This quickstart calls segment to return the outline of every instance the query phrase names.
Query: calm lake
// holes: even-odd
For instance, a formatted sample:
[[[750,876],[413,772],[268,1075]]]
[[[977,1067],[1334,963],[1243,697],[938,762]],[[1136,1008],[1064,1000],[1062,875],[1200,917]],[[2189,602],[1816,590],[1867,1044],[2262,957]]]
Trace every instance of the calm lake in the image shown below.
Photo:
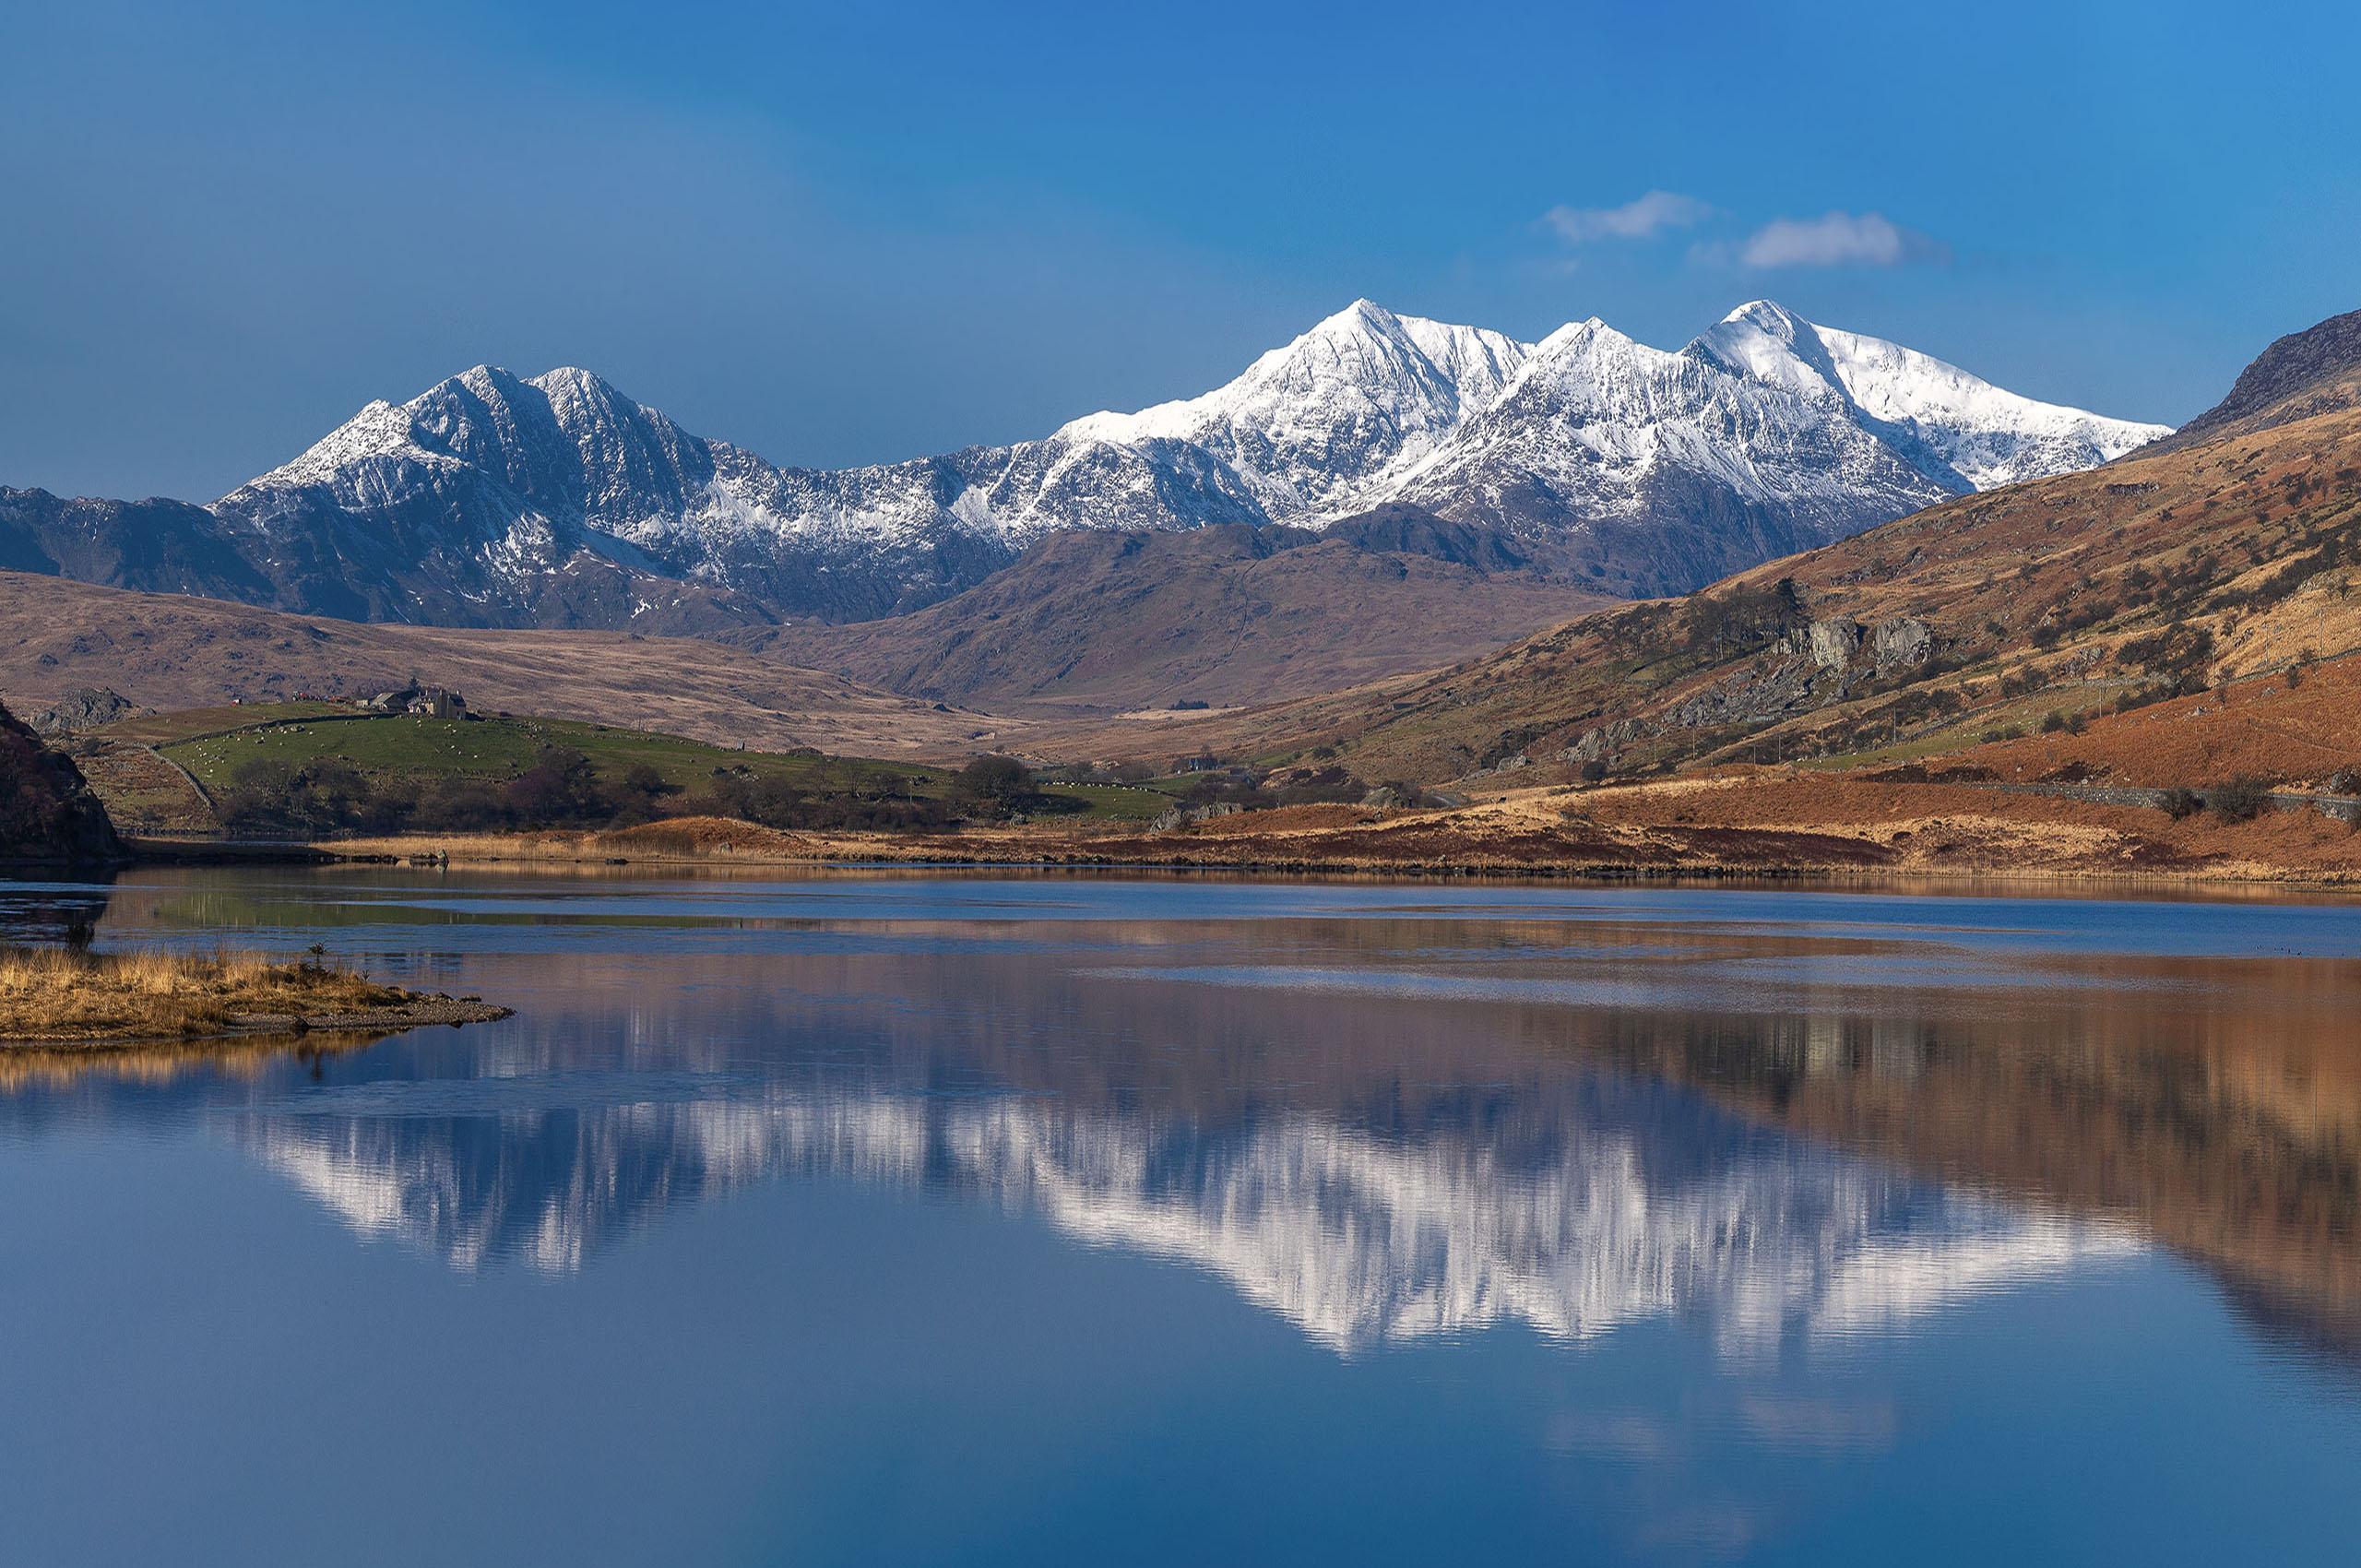
[[[108,887],[0,884],[0,926],[39,936],[99,909],[99,944],[327,948],[375,975],[513,1005],[512,1020],[325,1050],[0,1059],[0,1560],[28,1563],[2353,1562],[2361,1541],[2361,905],[2037,900],[1869,894],[900,875],[685,881],[243,869],[134,872]]]

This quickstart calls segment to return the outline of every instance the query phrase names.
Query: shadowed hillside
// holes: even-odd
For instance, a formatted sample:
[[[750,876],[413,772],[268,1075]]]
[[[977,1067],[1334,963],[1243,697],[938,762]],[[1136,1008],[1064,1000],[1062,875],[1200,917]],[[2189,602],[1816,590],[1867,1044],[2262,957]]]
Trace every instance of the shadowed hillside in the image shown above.
[[[727,639],[800,664],[840,671],[864,683],[916,695],[1004,711],[1035,703],[1116,710],[1190,701],[1227,706],[1314,695],[1470,656],[1609,599],[1532,570],[1507,535],[1443,521],[1418,508],[1394,505],[1318,533],[1280,527],[1215,526],[1186,532],[1056,532],[976,588],[909,615],[850,625],[761,628]]]

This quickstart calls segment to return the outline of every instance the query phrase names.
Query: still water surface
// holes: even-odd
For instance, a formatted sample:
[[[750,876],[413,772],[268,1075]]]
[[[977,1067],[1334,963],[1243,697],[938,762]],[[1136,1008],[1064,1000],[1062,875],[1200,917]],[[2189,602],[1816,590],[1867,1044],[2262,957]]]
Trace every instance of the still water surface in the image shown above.
[[[377,974],[515,1005],[513,1020],[340,1049],[0,1060],[0,1560],[80,1562],[2351,1562],[2361,1535],[2361,908],[1707,892],[854,876],[760,884],[196,870],[135,873],[110,888],[0,887],[0,925],[32,935],[98,906],[101,944],[326,945]]]

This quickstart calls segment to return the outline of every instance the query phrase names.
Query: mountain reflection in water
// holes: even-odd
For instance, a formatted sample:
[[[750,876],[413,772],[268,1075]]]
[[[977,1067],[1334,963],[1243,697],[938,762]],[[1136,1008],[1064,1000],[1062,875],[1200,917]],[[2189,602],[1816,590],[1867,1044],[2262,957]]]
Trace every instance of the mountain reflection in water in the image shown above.
[[[2126,1231],[1949,1193],[1797,1140],[1767,1135],[1679,1093],[1609,1077],[1572,1080],[1505,1124],[1487,1118],[1387,1137],[1304,1111],[1212,1127],[1184,1117],[1077,1110],[1049,1096],[797,1090],[683,1103],[584,1107],[528,1115],[404,1115],[397,1095],[369,1118],[320,1110],[243,1119],[242,1140],[362,1232],[396,1235],[469,1267],[511,1253],[546,1270],[575,1269],[597,1244],[665,1207],[781,1175],[830,1176],[939,1190],[1044,1217],[1073,1238],[1197,1264],[1336,1349],[1519,1322],[1553,1336],[1587,1336],[1653,1313],[1700,1317],[1733,1344],[1771,1340],[1793,1327],[1836,1333],[1892,1326],[1968,1290],[2020,1281],[2131,1246]]]
[[[537,909],[503,891],[315,906],[351,951],[408,963],[517,1004],[517,1018],[458,1034],[418,1034],[307,1063],[16,1065],[0,1072],[0,1130],[65,1116],[205,1118],[365,1236],[391,1238],[472,1271],[510,1262],[564,1276],[677,1206],[777,1180],[846,1180],[1037,1216],[1073,1239],[1198,1265],[1338,1351],[1511,1324],[1574,1339],[1667,1314],[1703,1324],[1724,1348],[1904,1327],[1968,1293],[2082,1271],[2160,1242],[2209,1270],[2252,1323],[2350,1362],[2361,1359],[2361,1046],[2348,1012],[2361,972],[2333,921],[2284,925],[2301,956],[2252,956],[2256,916],[2090,905],[2104,939],[2027,934],[2031,906],[1953,904],[1904,920],[1823,898],[1806,920],[1744,919],[1735,899],[1650,920],[1639,905],[1539,918],[1503,908],[1446,916],[1411,907],[1347,920],[1316,907],[1265,920],[1221,914],[1217,889],[1190,890],[1213,915],[1158,917],[1163,890],[1071,891],[1078,908],[1099,897],[1110,919],[1040,918],[1003,887],[987,918],[858,917],[843,890],[682,894],[669,925],[602,923],[595,889],[563,888]],[[118,899],[107,934],[136,938],[170,903]],[[629,894],[634,921],[658,918],[650,894]],[[246,892],[205,895],[214,921]]]

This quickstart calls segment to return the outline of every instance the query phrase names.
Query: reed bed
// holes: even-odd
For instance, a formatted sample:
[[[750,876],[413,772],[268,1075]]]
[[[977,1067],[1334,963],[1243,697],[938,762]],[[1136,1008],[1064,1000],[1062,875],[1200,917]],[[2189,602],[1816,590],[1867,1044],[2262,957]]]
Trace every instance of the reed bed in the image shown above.
[[[249,953],[185,954],[147,950],[97,954],[80,948],[0,948],[0,1042],[165,1039],[224,1032],[255,1016],[299,1018],[399,1005],[412,999],[410,994],[318,959],[291,963]]]

